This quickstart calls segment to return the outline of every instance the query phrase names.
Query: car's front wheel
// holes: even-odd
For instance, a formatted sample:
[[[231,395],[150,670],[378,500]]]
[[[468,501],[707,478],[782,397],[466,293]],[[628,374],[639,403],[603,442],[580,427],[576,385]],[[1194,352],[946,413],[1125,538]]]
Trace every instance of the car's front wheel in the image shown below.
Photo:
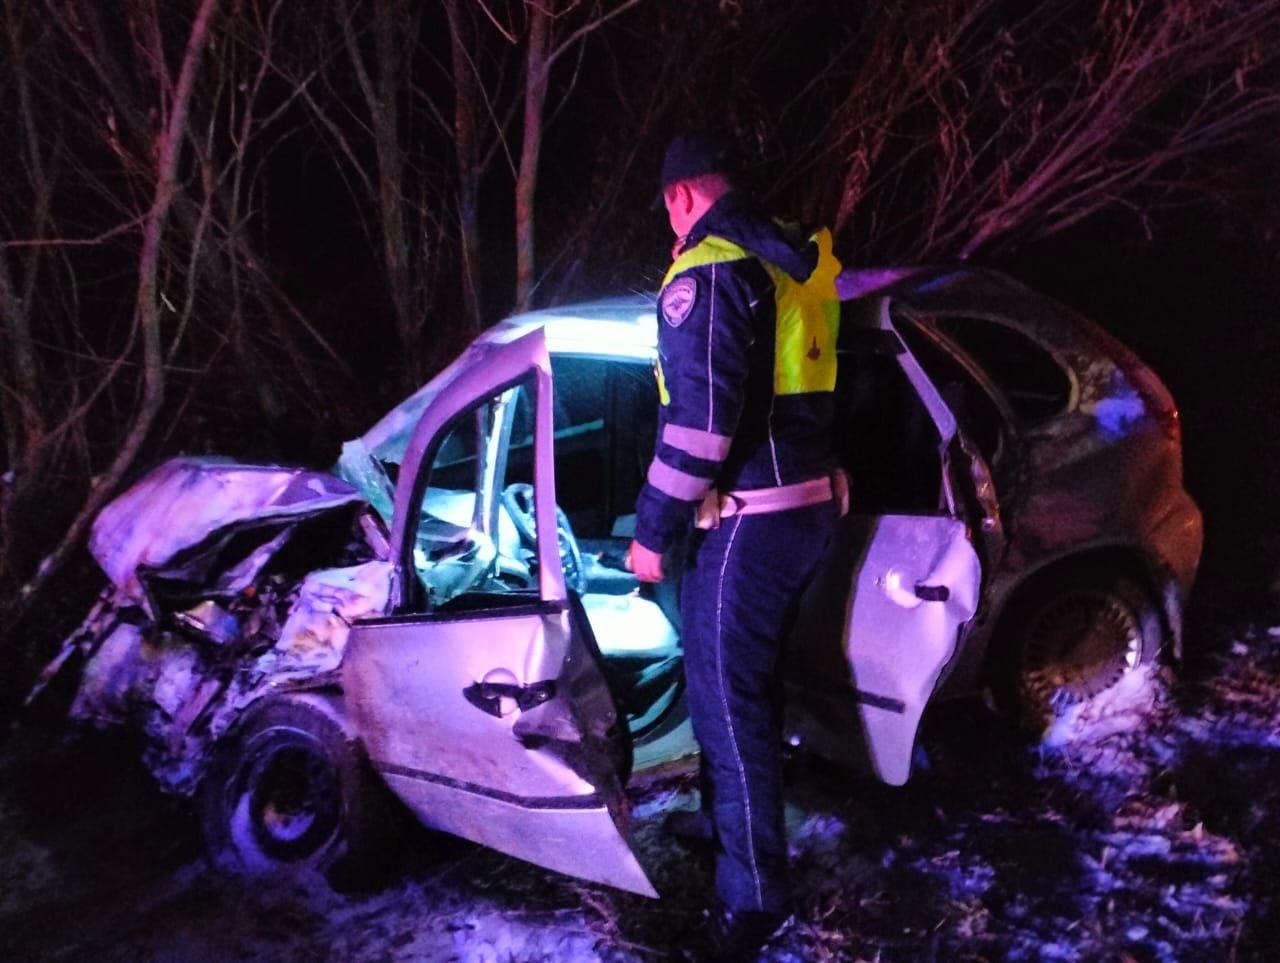
[[[1003,622],[995,682],[996,694],[1029,735],[1049,741],[1065,741],[1074,737],[1066,727],[1088,721],[1092,717],[1123,710],[1144,702],[1151,694],[1140,690],[1149,683],[1143,669],[1156,661],[1165,637],[1160,613],[1146,590],[1128,575],[1102,570],[1080,569],[1063,573],[1029,590],[1015,603]]]
[[[371,793],[359,747],[325,709],[303,697],[268,697],[252,705],[230,735],[218,747],[197,799],[207,855],[215,866],[229,872],[254,875],[282,871],[325,870],[362,843],[367,834]]]

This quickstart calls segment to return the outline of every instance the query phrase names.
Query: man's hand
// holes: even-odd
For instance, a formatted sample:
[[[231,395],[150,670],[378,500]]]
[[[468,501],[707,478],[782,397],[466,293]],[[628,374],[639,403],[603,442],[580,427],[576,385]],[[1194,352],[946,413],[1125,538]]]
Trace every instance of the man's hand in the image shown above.
[[[643,582],[655,583],[663,580],[664,576],[661,553],[653,552],[637,541],[633,540],[626,555],[625,563],[628,570],[634,573],[639,580]]]

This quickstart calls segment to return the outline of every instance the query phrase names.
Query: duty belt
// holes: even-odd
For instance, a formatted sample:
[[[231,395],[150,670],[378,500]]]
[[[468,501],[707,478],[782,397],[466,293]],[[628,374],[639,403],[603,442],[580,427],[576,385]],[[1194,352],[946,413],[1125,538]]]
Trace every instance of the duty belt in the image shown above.
[[[695,526],[706,530],[718,528],[722,520],[737,515],[765,514],[784,511],[824,503],[833,499],[837,501],[841,517],[849,511],[849,482],[847,474],[838,468],[828,476],[783,486],[725,492],[711,489],[697,508]]]

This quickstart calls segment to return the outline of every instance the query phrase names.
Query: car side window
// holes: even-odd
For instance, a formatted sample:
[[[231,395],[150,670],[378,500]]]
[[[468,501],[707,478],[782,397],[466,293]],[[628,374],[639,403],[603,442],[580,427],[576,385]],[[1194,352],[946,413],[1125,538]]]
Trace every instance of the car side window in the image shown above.
[[[944,400],[967,437],[977,448],[988,465],[994,467],[1001,460],[1004,423],[1000,410],[987,392],[974,378],[964,364],[941,344],[925,335],[912,320],[899,317],[896,322],[899,333]]]
[[[650,364],[589,357],[557,356],[552,359],[555,394],[554,434],[558,502],[567,514],[577,536],[588,539],[608,539],[618,518],[632,513],[653,450],[658,403],[655,379]]]
[[[508,449],[514,436],[523,431],[531,441],[534,422],[532,381],[487,396],[454,417],[429,451],[430,465],[421,481],[421,500],[412,545],[413,568],[423,592],[409,610],[423,611],[451,604],[468,593],[489,595],[517,593],[536,585],[529,561],[536,556],[536,531],[523,541],[497,507],[506,487],[520,482],[532,504],[532,464],[508,471]]]
[[[1061,413],[1071,401],[1071,379],[1048,350],[1010,325],[991,319],[966,316],[942,315],[931,318],[931,322],[980,366],[1005,397],[1011,410],[1021,423],[1034,423]]]

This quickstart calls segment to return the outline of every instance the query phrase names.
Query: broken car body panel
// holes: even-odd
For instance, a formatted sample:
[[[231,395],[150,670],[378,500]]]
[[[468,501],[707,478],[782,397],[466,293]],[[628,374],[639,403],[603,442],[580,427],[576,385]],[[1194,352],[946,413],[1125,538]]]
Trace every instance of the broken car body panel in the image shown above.
[[[126,724],[142,736],[144,761],[165,790],[189,796],[203,777],[211,746],[234,725],[242,709],[272,689],[320,680],[339,666],[350,623],[363,615],[384,613],[389,598],[390,570],[377,529],[363,515],[363,499],[354,488],[332,475],[301,469],[235,464],[222,459],[185,457],[164,462],[103,509],[95,522],[89,547],[113,583],[44,674],[32,695],[33,700],[69,661],[83,666],[70,717],[97,727]],[[294,574],[271,571],[279,554],[311,527],[333,519],[344,536],[335,546],[304,554],[311,564],[349,559],[358,563]]]
[[[288,535],[283,523],[358,503],[363,499],[353,487],[327,473],[287,468],[239,465],[222,459],[183,457],[164,462],[106,506],[94,521],[89,542],[90,551],[112,582],[127,599],[145,606],[149,604],[146,582],[151,578],[193,584],[213,577],[215,592],[233,594],[248,586]],[[282,522],[281,538],[217,571],[208,571],[217,560],[217,551],[241,528],[264,526]]]

